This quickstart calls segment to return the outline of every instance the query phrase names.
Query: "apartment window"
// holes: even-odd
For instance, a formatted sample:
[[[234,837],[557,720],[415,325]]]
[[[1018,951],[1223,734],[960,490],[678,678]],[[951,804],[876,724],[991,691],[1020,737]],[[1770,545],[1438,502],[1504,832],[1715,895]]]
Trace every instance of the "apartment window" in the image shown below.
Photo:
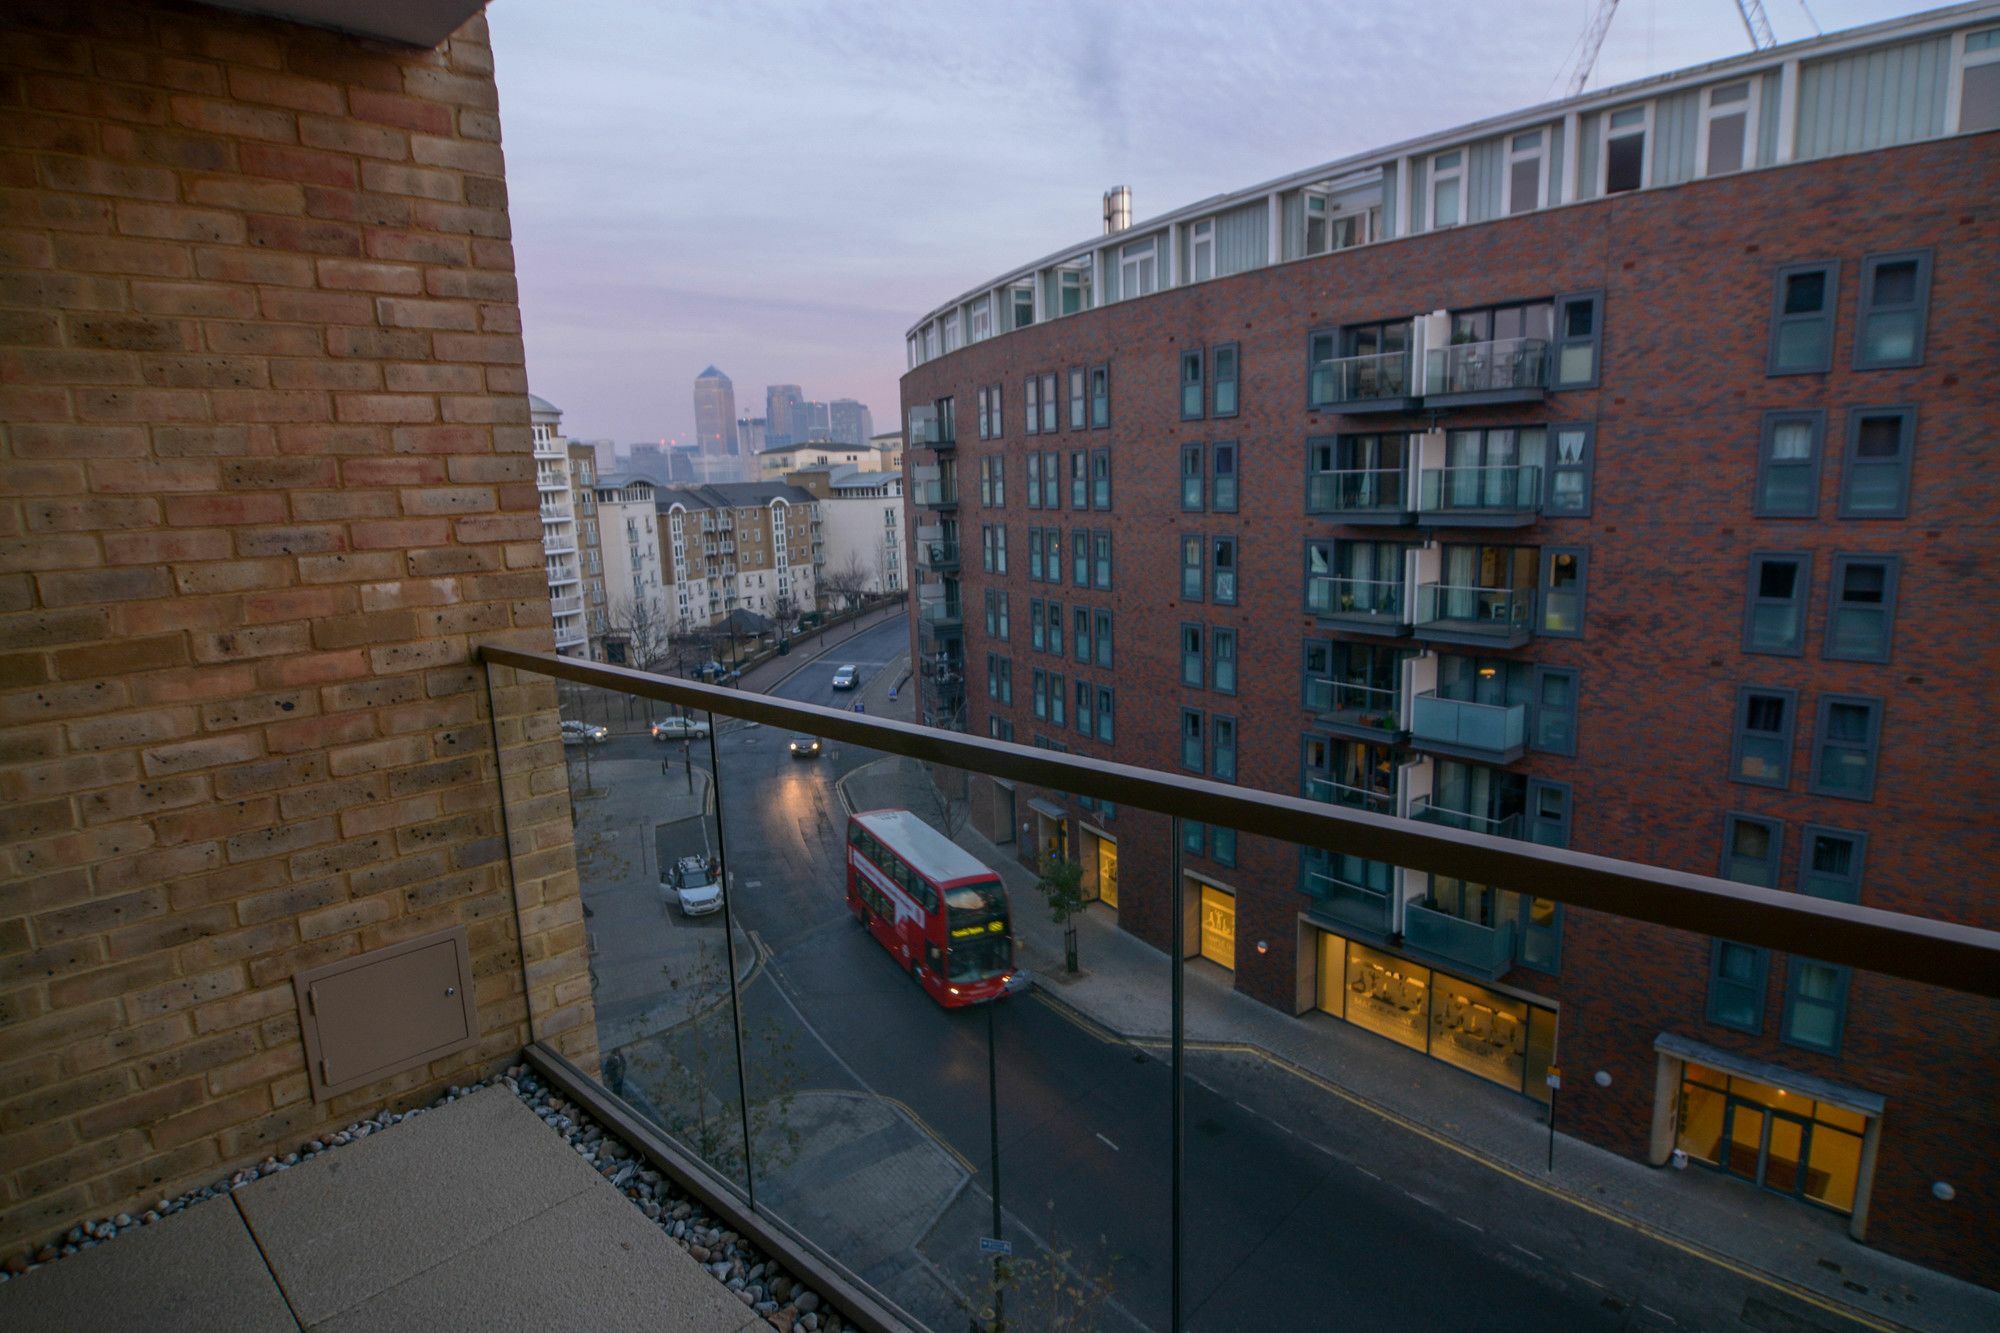
[[[1066,726],[1066,688],[1064,676],[1052,672],[1049,677],[1049,721],[1057,726]]]
[[[1594,425],[1587,423],[1554,426],[1549,429],[1554,445],[1548,468],[1548,488],[1542,505],[1547,516],[1581,517],[1590,514],[1594,460]]]
[[[1003,574],[1007,571],[1006,552],[1006,530],[1004,526],[986,525],[981,527],[983,568],[987,572]]]
[[[1211,463],[1210,505],[1215,513],[1235,513],[1238,507],[1238,487],[1237,446],[1236,442],[1217,442],[1210,447]]]
[[[1200,625],[1183,624],[1181,628],[1181,683],[1200,689],[1205,683],[1204,633]]]
[[[1804,832],[1804,842],[1798,890],[1808,895],[1848,903],[1859,902],[1867,834],[1813,825],[1806,825]]]
[[[1157,243],[1154,237],[1126,244],[1119,252],[1119,299],[1129,299],[1154,293],[1158,287]]]
[[[1608,113],[1603,122],[1603,138],[1600,155],[1600,194],[1607,195],[1636,190],[1643,187],[1646,175],[1651,108],[1649,104]]]
[[[1233,536],[1222,536],[1213,538],[1212,561],[1212,590],[1214,603],[1221,605],[1235,605],[1238,599],[1237,578],[1237,539]]]
[[[1197,349],[1182,352],[1180,358],[1180,418],[1185,421],[1201,419],[1204,414],[1206,395],[1203,352]]]
[[[1088,424],[1086,412],[1086,372],[1078,367],[1068,370],[1069,430],[1084,430]]]
[[[1107,670],[1113,666],[1113,613],[1108,610],[1097,610],[1095,614],[1095,641],[1094,650],[1096,665]]]
[[[1080,450],[1069,453],[1070,508],[1074,510],[1084,510],[1088,508],[1088,455]]]
[[[969,332],[971,341],[979,341],[991,336],[991,303],[989,297],[982,296],[974,301],[970,308]]]
[[[1180,540],[1181,597],[1185,600],[1197,602],[1203,600],[1205,593],[1205,582],[1204,539],[1197,535],[1184,535]]]
[[[1882,705],[1878,699],[1856,696],[1824,696],[1819,700],[1810,790],[1818,794],[1866,801],[1872,799]]]
[[[1533,748],[1539,751],[1572,756],[1576,754],[1577,670],[1537,665],[1532,676],[1531,739]]]
[[[1731,764],[1731,778],[1736,781],[1781,788],[1788,784],[1793,740],[1797,692],[1787,689],[1740,687],[1738,694]]]
[[[1181,483],[1180,506],[1184,512],[1200,512],[1204,509],[1206,480],[1205,447],[1199,443],[1183,444],[1181,451]]]
[[[1215,715],[1210,718],[1210,775],[1220,781],[1235,782],[1237,773],[1237,735],[1236,718],[1224,715]]]
[[[1030,604],[1031,628],[1031,644],[1034,649],[1040,651],[1046,650],[1044,603],[1039,599],[1031,599]]]
[[[1040,380],[1036,375],[1030,374],[1024,378],[1024,418],[1023,433],[1029,435],[1037,435],[1040,429]]]
[[[1210,680],[1211,688],[1224,694],[1235,694],[1237,689],[1237,635],[1235,629],[1215,628],[1209,631],[1211,660]]]
[[[1096,723],[1098,740],[1110,744],[1114,739],[1114,688],[1109,686],[1099,686],[1096,692],[1097,714]]]
[[[1180,730],[1180,763],[1183,768],[1194,773],[1204,772],[1205,745],[1204,740],[1204,717],[1200,711],[1182,708]]]
[[[1042,508],[1042,479],[1036,456],[1031,454],[1026,459],[1026,507],[1031,510]]]
[[[1906,516],[1909,478],[1916,413],[1915,408],[1856,409],[1850,412],[1838,510],[1839,518],[1900,518]]]
[[[1065,316],[1076,314],[1090,308],[1092,283],[1088,257],[1081,264],[1064,268],[1059,271],[1058,290],[1060,313]]]
[[[1858,332],[1855,345],[1854,365],[1857,370],[1917,366],[1923,364],[1931,265],[1930,251],[1866,256],[1862,268]]]
[[[1005,504],[1004,456],[981,458],[979,469],[981,506],[987,508],[1002,508]]]
[[[1960,132],[1970,132],[2000,128],[2000,26],[1967,33],[1963,38],[1954,92],[1958,110],[1957,127]]]
[[[1587,551],[1580,547],[1546,547],[1541,549],[1539,631],[1546,636],[1579,638],[1583,635],[1586,589]]]
[[[1834,563],[1830,609],[1823,655],[1830,659],[1875,662],[1889,661],[1900,563],[1899,557],[1836,555]]]
[[[1047,651],[1059,657],[1064,653],[1064,618],[1062,605],[1052,601],[1045,604]]]
[[[1238,413],[1240,372],[1238,344],[1230,343],[1214,348],[1211,357],[1212,385],[1212,414],[1218,418],[1234,417]]]
[[[1076,731],[1085,736],[1092,736],[1094,728],[1094,711],[1093,704],[1095,687],[1086,681],[1080,679],[1075,682],[1075,705],[1074,714]]]
[[[1750,165],[1749,156],[1756,141],[1757,102],[1754,81],[1746,80],[1709,88],[1704,91],[1701,132],[1697,140],[1696,175],[1706,177],[1735,173]]]
[[[1090,411],[1090,425],[1092,429],[1109,428],[1110,422],[1109,372],[1108,365],[1090,368],[1089,377]]]
[[[989,395],[991,414],[991,438],[996,439],[1002,438],[1004,433],[1003,422],[1003,385],[995,384],[989,388]]]
[[[1845,1011],[1850,972],[1848,968],[1795,956],[1787,961],[1786,988],[1779,1037],[1788,1044],[1829,1054],[1837,1054],[1844,1030]]]
[[[1072,584],[1077,587],[1091,587],[1090,567],[1091,545],[1090,534],[1081,529],[1073,529],[1071,533]]]
[[[1060,453],[1052,451],[1040,454],[1044,507],[1052,510],[1060,507]],[[1030,455],[1028,459],[1030,466],[1034,465],[1036,455]]]
[[[1053,372],[1045,372],[1040,377],[1040,421],[1039,432],[1043,434],[1055,434],[1058,427],[1057,375]]]
[[[1112,585],[1112,534],[1108,531],[1093,531],[1092,536],[1093,568],[1093,586],[1100,590],[1109,590]]]
[[[1202,822],[1183,818],[1178,821],[1181,830],[1182,850],[1186,855],[1201,856],[1206,854],[1208,826]]]
[[[1015,736],[1015,730],[1013,725],[1010,721],[996,717],[989,717],[989,735],[995,739],[1008,742],[1014,741]]]
[[[1110,510],[1112,502],[1112,476],[1110,450],[1106,449],[1095,449],[1091,455],[1091,482],[1092,488],[1091,507],[1098,510]]]
[[[1838,285],[1838,262],[1827,261],[1783,266],[1777,272],[1770,349],[1767,373],[1773,375],[1826,372],[1830,367],[1833,337],[1834,303]]]
[[[1751,556],[1749,591],[1743,646],[1746,652],[1799,656],[1803,651],[1805,613],[1810,581],[1811,555],[1803,553],[1756,553]]]
[[[1031,689],[1032,709],[1033,716],[1039,719],[1046,719],[1048,715],[1047,693],[1048,685],[1047,672],[1037,667],[1032,673]],[[1041,625],[1037,620],[1037,632]]]
[[[1752,512],[1759,517],[1814,517],[1817,512],[1825,415],[1821,411],[1802,412],[1768,412],[1763,416],[1759,449],[1757,489]]]
[[[1190,256],[1189,263],[1189,277],[1192,282],[1205,281],[1215,276],[1215,247],[1213,219],[1206,219],[1190,224],[1188,232]]]
[[[1011,661],[996,654],[988,653],[987,658],[987,693],[989,698],[1007,705],[1012,704]]]
[[[1778,888],[1779,857],[1782,841],[1782,824],[1776,821],[1733,814],[1725,816],[1724,851],[1720,873],[1722,878],[1767,888]]]
[[[1761,1033],[1768,964],[1768,951],[1729,941],[1715,940],[1712,947],[1707,1013],[1708,1020],[1718,1025],[1754,1034]]]
[[[1325,641],[1307,641],[1303,646],[1301,666],[1301,700],[1303,708],[1316,713],[1332,711],[1334,705],[1334,686],[1332,661],[1333,645]]]
[[[957,350],[962,344],[960,317],[956,310],[945,317],[943,324],[943,346],[946,354]]]
[[[1462,204],[1464,177],[1464,152],[1460,149],[1434,156],[1430,161],[1429,214],[1427,229],[1453,227],[1463,221]]]
[[[1034,286],[1030,283],[1020,283],[1011,288],[1012,329],[1018,329],[1031,326],[1035,321],[1035,295]]]
[[[1533,211],[1545,206],[1544,184],[1547,174],[1545,169],[1546,137],[1544,131],[1537,130],[1511,136],[1508,141],[1506,173],[1503,177],[1502,213],[1509,216]]]
[[[1553,387],[1560,389],[1584,389],[1598,386],[1600,376],[1603,295],[1600,291],[1561,296],[1555,303],[1554,329],[1556,337]]]
[[[1090,612],[1086,607],[1074,607],[1071,640],[1073,655],[1078,662],[1088,664],[1091,659],[1091,627]]]

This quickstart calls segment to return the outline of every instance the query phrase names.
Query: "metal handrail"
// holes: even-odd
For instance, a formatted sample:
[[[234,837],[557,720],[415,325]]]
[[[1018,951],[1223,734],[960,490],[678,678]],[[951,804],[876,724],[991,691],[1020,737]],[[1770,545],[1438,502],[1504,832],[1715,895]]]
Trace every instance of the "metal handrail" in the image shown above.
[[[476,650],[481,662],[783,728],[1041,787],[1474,882],[1531,885],[1539,897],[1648,923],[1775,949],[1800,951],[1817,960],[2000,999],[2000,932],[1408,820],[1223,783],[660,676],[629,668],[488,644]]]
[[[1538,466],[1517,464],[1422,469],[1419,479],[1418,511],[1439,511],[1481,509],[1510,509],[1533,510],[1539,506],[1541,470]]]
[[[1496,588],[1438,583],[1426,583],[1419,586],[1415,623],[1421,625],[1439,621],[1472,621],[1508,624],[1527,623],[1534,594],[1533,588]]]
[[[1453,344],[1428,351],[1424,389],[1425,396],[1545,387],[1547,377],[1547,339],[1522,337]]]
[[[1405,506],[1405,472],[1401,467],[1336,469],[1311,473],[1308,477],[1308,513],[1383,510],[1399,510]]]
[[[1309,578],[1309,606],[1315,613],[1325,615],[1350,614],[1378,614],[1402,616],[1404,582],[1400,579],[1359,579],[1328,575],[1316,575]]]

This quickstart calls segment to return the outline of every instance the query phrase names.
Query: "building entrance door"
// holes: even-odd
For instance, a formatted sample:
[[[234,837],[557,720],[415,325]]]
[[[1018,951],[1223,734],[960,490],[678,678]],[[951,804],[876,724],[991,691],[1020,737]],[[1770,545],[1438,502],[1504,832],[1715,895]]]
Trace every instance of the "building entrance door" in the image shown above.
[[[1779,1193],[1796,1196],[1801,1193],[1812,1124],[1806,1119],[1737,1099],[1730,1098],[1725,1167],[1731,1173]]]
[[[1233,972],[1235,945],[1235,907],[1233,894],[1205,884],[1201,886],[1201,956]]]
[[[1098,836],[1095,840],[1097,861],[1097,886],[1099,899],[1114,910],[1118,907],[1118,846],[1114,840]]]

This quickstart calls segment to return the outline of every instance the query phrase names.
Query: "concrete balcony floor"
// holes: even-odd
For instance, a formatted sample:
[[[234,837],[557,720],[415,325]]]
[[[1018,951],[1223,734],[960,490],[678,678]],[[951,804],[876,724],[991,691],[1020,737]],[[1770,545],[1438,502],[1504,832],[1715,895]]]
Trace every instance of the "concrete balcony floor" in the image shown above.
[[[81,1329],[328,1330],[578,1328],[715,1333],[767,1325],[676,1245],[505,1088],[489,1088],[0,1285],[0,1325],[13,1333]]]

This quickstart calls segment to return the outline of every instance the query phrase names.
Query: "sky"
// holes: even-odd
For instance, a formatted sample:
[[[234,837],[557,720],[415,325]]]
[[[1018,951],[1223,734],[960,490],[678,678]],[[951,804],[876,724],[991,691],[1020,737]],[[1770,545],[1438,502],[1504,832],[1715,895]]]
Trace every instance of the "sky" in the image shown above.
[[[564,432],[574,439],[693,439],[692,380],[711,362],[734,380],[740,416],[762,416],[766,384],[799,383],[808,399],[857,398],[872,407],[878,431],[895,428],[907,329],[931,308],[1008,269],[1099,233],[1102,191],[1130,184],[1138,220],[1303,167],[1553,99],[1596,0],[1212,0],[823,3],[812,0],[498,0],[489,11],[501,100],[510,202],[531,388],[565,410]],[[1734,0],[1622,0],[1588,86],[1596,89],[1749,50]],[[1931,8],[1898,0],[1765,0],[1780,42]]]

